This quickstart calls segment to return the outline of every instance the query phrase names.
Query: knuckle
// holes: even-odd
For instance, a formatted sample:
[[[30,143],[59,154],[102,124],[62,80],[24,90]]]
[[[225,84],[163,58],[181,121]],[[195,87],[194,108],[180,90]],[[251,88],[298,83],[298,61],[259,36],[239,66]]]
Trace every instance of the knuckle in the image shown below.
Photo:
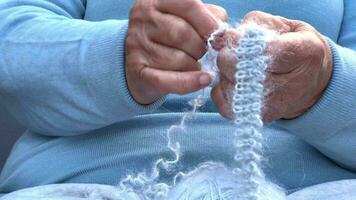
[[[287,21],[291,21],[290,22],[295,24],[295,26],[300,27],[302,27],[308,29],[314,29],[311,25],[301,20],[289,20]]]
[[[297,56],[296,49],[298,47],[292,47],[290,48],[286,48],[285,50],[281,51],[280,55],[277,57],[277,61],[279,61],[283,63],[291,63],[295,62],[295,58],[296,59],[298,55]]]
[[[231,103],[227,102],[226,101],[223,105],[223,106],[220,107],[220,111],[221,115],[227,119],[231,119],[231,120],[235,118],[235,114],[231,105]]]
[[[143,20],[148,18],[152,18],[152,13],[156,11],[156,7],[154,3],[152,1],[148,1],[142,0],[144,1],[137,1],[135,5],[131,8],[130,13],[130,20]]]
[[[164,86],[164,84],[162,84],[163,80],[162,82],[162,77],[157,75],[155,75],[151,77],[151,81],[150,81],[152,86],[159,92],[165,93],[168,92]]]
[[[142,19],[143,17],[142,7],[138,5],[136,6],[135,6],[131,9],[130,14],[130,21],[137,21]]]
[[[224,8],[220,7],[219,7],[221,11],[222,20],[225,22],[228,20],[228,14],[226,10]]]
[[[245,15],[244,20],[251,20],[255,19],[263,13],[260,11],[251,11]]]
[[[195,10],[198,5],[199,7],[200,0],[183,0],[182,4],[184,4],[186,9],[191,10]]]
[[[169,34],[172,39],[172,41],[174,44],[174,46],[180,46],[185,43],[189,41],[190,37],[190,33],[188,24],[184,21],[182,20],[178,20],[172,24],[168,34]]]
[[[142,12],[145,12],[145,18],[149,20],[146,20],[152,23],[157,17],[156,16],[156,11],[152,9],[148,9]]]
[[[290,27],[290,32],[297,32],[301,29],[307,30],[310,29],[310,25],[309,25],[306,23],[300,20],[296,20],[284,19],[283,21],[286,25]]]
[[[151,64],[154,65],[158,66],[162,66],[168,63],[169,63],[166,57],[164,56],[160,53],[156,52],[152,52],[152,55],[150,59],[151,60]]]
[[[175,25],[171,28],[169,32],[171,40],[172,45],[177,48],[183,50],[187,51],[187,53],[192,55],[195,59],[198,59],[202,57],[206,51],[206,46],[203,40],[199,40],[200,38],[197,39],[196,35],[194,31],[195,31],[190,25],[183,20],[177,20]]]
[[[225,22],[227,21],[228,17],[227,11],[226,11],[223,7],[212,4],[205,4],[207,9],[211,12],[222,21]]]
[[[278,52],[278,54],[276,58],[277,62],[287,63],[294,62],[298,55],[299,50],[300,52],[301,46],[299,43],[299,41],[286,41],[280,46],[281,48]]]
[[[182,71],[187,69],[189,65],[188,66],[189,62],[185,53],[181,51],[175,51],[172,55],[173,58],[174,56],[174,61],[173,59],[171,63],[174,65],[175,65],[175,70]]]
[[[233,120],[235,117],[233,112],[229,111],[221,111],[220,114],[225,118],[229,120]]]
[[[189,85],[188,81],[181,76],[177,76],[176,78],[177,88],[177,94],[182,95],[186,93],[187,93],[187,92],[189,89]]]
[[[131,68],[127,69],[129,73],[131,70],[133,73],[137,73],[137,76],[139,80],[145,80],[146,76],[146,70],[147,68],[143,66],[139,67],[138,67],[135,69]]]
[[[317,57],[317,59],[321,59],[324,58],[325,54],[326,54],[325,49],[325,45],[328,45],[324,43],[323,39],[316,38],[314,41],[315,41],[315,45],[314,43],[315,49],[315,53]]]
[[[138,40],[135,38],[138,38],[134,35],[136,34],[132,34],[129,32],[126,39],[125,43],[126,49],[126,51],[130,52],[131,50],[136,49],[138,48],[139,44]]]
[[[150,58],[149,56],[150,64],[153,66],[160,67],[164,67],[168,70],[176,71],[178,68],[178,66],[177,65],[184,59],[182,55],[181,56],[182,52],[176,51],[168,51],[164,52],[156,50],[152,50],[151,52],[150,50]]]
[[[300,20],[286,20],[288,19],[284,20],[288,23],[290,23],[290,24],[295,26],[296,27],[305,26],[306,24],[306,23]]]

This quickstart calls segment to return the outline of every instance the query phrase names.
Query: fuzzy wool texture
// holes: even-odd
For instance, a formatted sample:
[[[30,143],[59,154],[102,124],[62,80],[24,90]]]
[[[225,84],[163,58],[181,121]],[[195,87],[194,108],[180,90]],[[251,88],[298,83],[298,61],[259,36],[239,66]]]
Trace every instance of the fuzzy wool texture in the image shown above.
[[[181,155],[180,144],[172,139],[172,134],[179,134],[185,131],[185,122],[193,117],[200,107],[204,105],[210,95],[204,90],[197,98],[190,102],[192,108],[190,112],[186,112],[179,123],[170,127],[167,131],[168,142],[167,147],[176,155],[173,160],[162,158],[155,162],[150,173],[140,173],[134,176],[130,175],[123,179],[117,187],[108,187],[96,185],[70,185],[73,187],[54,185],[51,191],[50,187],[35,191],[36,199],[44,198],[49,199],[102,199],[121,200],[125,199],[138,200],[262,200],[283,200],[287,197],[282,189],[266,179],[262,169],[261,163],[263,156],[262,136],[261,131],[263,124],[261,117],[261,112],[263,105],[263,98],[264,88],[262,83],[265,78],[268,57],[263,55],[269,35],[269,31],[258,26],[252,24],[243,26],[244,34],[240,39],[238,47],[231,49],[231,55],[236,57],[239,62],[236,65],[236,84],[232,96],[233,102],[231,106],[236,116],[234,121],[235,127],[235,140],[231,145],[235,146],[236,151],[234,169],[227,168],[223,163],[209,162],[203,163],[194,170],[187,172],[176,171]],[[215,80],[213,84],[218,82],[217,51],[212,48],[209,42],[209,48],[207,54],[201,60],[204,70],[212,74]],[[175,173],[170,183],[158,182],[161,172]],[[224,24],[211,36],[210,41],[214,39],[215,35],[226,30],[229,26]],[[18,196],[13,194],[12,198],[4,198],[11,200],[21,199],[21,191]]]
[[[264,90],[263,83],[266,77],[268,57],[264,55],[266,47],[266,42],[269,36],[269,31],[262,28],[256,25],[248,25],[243,30],[245,31],[243,36],[239,41],[238,47],[231,50],[236,57],[238,61],[236,68],[235,78],[236,82],[233,97],[233,102],[232,109],[235,115],[235,139],[234,144],[236,148],[236,156],[235,154],[236,167],[232,172],[236,175],[236,179],[240,181],[242,186],[241,192],[233,199],[246,200],[262,200],[271,199],[280,200],[285,199],[285,195],[283,194],[282,190],[267,181],[262,169],[263,151],[263,146],[262,144],[263,138],[262,134],[263,122],[261,118],[261,113],[263,108]]]

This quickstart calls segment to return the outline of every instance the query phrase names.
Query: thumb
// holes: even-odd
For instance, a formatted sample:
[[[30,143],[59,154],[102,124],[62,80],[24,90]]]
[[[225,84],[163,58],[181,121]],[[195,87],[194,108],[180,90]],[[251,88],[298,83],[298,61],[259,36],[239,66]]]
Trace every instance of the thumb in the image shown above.
[[[178,94],[182,94],[180,95],[191,93],[199,90],[203,88],[208,86],[212,80],[212,77],[208,73],[200,71],[186,72],[168,71],[160,70],[152,68],[144,68],[147,69],[142,72],[142,77],[146,79],[153,87],[157,89],[157,91],[163,95],[171,93]]]

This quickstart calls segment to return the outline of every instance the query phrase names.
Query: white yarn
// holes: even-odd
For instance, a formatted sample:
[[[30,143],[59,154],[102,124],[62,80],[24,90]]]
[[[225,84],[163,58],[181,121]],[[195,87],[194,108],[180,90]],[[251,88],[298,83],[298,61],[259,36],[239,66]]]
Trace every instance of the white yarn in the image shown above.
[[[160,172],[163,170],[169,172],[174,171],[175,168],[179,161],[181,156],[180,143],[178,142],[173,142],[172,138],[172,134],[176,131],[185,131],[185,124],[187,120],[191,119],[200,107],[204,105],[209,96],[207,92],[203,89],[203,93],[195,99],[189,102],[192,107],[191,111],[184,113],[179,124],[171,126],[167,131],[167,140],[168,138],[167,146],[173,153],[175,158],[173,160],[169,160],[162,158],[157,160],[154,165],[150,176],[144,173],[140,173],[136,176],[129,175],[121,181],[119,185],[121,190],[129,192],[133,192],[139,195],[141,200],[159,200],[167,198],[168,193],[172,187],[177,184],[177,180],[181,178],[189,175],[189,173],[178,172],[174,177],[172,186],[166,183],[158,183],[157,180],[160,176]]]
[[[237,179],[231,170],[227,168],[222,164],[214,163],[206,163],[198,168],[192,173],[183,180],[175,187],[171,190],[168,196],[167,200],[235,200],[242,199],[249,200],[250,198],[246,195],[243,199],[242,196],[246,194],[246,188],[244,184],[241,179]],[[259,183],[262,189],[259,192],[259,196],[264,200],[286,200],[283,190],[278,187],[270,182],[262,179]]]

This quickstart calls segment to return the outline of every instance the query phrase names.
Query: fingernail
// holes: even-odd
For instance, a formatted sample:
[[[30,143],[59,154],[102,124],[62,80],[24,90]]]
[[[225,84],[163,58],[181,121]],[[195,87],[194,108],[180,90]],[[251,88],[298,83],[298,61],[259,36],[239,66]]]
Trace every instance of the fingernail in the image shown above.
[[[211,81],[211,79],[210,75],[206,74],[202,74],[204,75],[201,75],[199,81],[200,81],[200,85],[205,86],[209,85]]]

